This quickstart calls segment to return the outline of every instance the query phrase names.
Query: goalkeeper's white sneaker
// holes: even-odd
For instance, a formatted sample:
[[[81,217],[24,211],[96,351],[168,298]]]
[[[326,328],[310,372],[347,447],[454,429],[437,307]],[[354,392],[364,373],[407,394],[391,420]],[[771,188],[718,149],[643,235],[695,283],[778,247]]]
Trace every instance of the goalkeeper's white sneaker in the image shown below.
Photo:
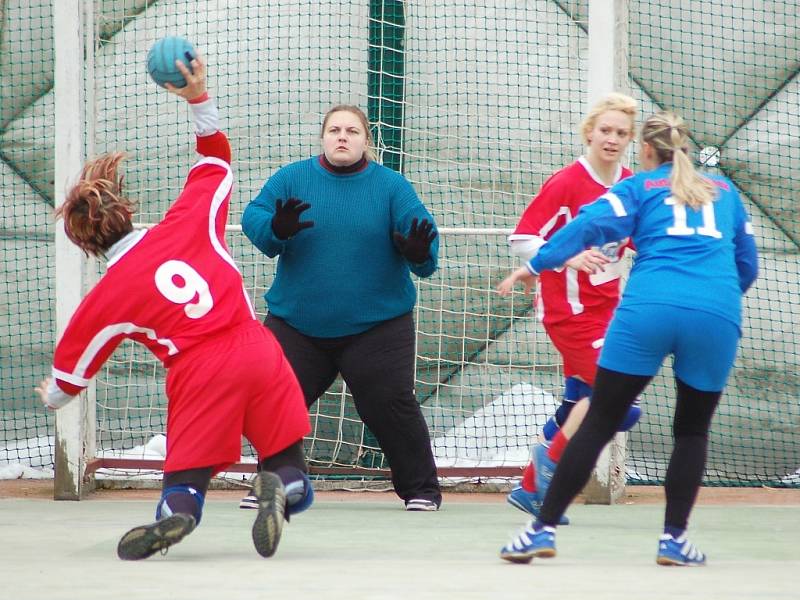
[[[257,552],[264,557],[271,557],[276,552],[280,539],[284,522],[286,503],[285,489],[281,480],[276,474],[262,470],[253,480],[253,493],[257,500],[258,506],[258,512],[252,528],[252,538]]]
[[[669,566],[704,566],[706,563],[706,555],[702,552],[688,540],[685,533],[676,539],[671,535],[663,533],[660,537],[656,562],[660,565]]]
[[[167,548],[179,542],[196,528],[195,518],[191,515],[183,513],[176,513],[167,517],[148,525],[136,527],[128,531],[119,541],[117,551],[119,558],[123,560],[138,560],[146,558],[160,551],[165,552]]]

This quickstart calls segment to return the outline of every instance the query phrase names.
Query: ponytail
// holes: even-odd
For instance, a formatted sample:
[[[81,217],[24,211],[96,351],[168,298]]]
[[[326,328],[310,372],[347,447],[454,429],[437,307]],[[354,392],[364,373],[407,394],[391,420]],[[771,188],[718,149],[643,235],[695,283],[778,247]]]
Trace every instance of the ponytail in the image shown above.
[[[678,116],[670,112],[660,112],[650,117],[645,123],[642,129],[641,140],[649,144],[654,148],[659,163],[673,162],[670,183],[672,196],[680,203],[696,209],[714,200],[716,196],[716,189],[710,180],[697,172],[687,154],[689,139],[688,129],[684,121]]]

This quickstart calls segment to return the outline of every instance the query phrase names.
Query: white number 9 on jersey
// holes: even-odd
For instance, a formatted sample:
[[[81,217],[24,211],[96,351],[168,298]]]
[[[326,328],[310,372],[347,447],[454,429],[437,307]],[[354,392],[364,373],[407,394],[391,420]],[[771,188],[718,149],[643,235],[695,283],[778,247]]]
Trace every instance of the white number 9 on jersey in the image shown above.
[[[174,303],[184,305],[184,311],[188,318],[198,319],[207,314],[213,308],[213,301],[208,284],[197,271],[185,262],[177,260],[170,260],[159,266],[155,274],[155,283],[160,293],[168,300]],[[177,285],[175,281],[176,276],[183,280],[183,285]]]

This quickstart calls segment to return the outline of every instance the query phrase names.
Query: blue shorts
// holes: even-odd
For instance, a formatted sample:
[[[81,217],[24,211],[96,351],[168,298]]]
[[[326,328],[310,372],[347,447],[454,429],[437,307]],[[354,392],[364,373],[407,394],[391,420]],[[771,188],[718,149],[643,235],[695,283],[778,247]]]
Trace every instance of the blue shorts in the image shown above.
[[[667,355],[674,355],[673,369],[676,377],[690,386],[701,391],[722,391],[735,359],[740,333],[738,326],[729,320],[707,312],[659,304],[643,304],[632,306],[619,306],[608,329],[598,363],[603,368],[633,375],[655,376]]]

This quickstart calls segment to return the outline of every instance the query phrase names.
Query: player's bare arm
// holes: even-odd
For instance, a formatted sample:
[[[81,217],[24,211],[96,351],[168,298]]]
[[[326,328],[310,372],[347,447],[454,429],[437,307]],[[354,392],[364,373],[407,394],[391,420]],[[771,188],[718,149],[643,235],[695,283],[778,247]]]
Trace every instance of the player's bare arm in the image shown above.
[[[516,283],[520,281],[524,283],[524,293],[529,295],[536,284],[538,277],[532,274],[524,266],[517,269],[496,286],[496,291],[502,296],[507,296],[511,294]]]
[[[43,405],[50,409],[54,409],[48,402],[48,398],[49,394],[48,389],[50,385],[51,379],[49,376],[40,382],[34,389]]]
[[[598,271],[604,271],[604,265],[609,263],[610,259],[597,249],[587,249],[567,261],[565,265],[577,271],[581,271],[592,275]]]

